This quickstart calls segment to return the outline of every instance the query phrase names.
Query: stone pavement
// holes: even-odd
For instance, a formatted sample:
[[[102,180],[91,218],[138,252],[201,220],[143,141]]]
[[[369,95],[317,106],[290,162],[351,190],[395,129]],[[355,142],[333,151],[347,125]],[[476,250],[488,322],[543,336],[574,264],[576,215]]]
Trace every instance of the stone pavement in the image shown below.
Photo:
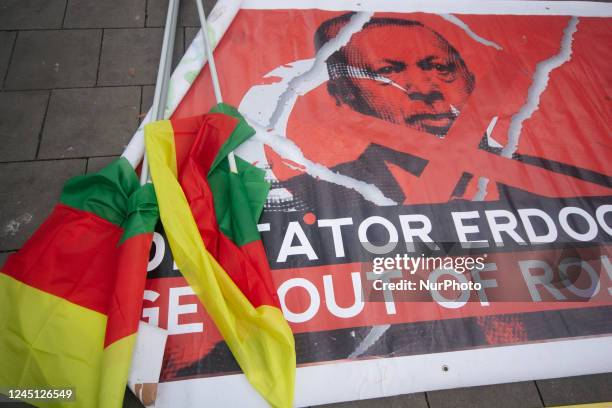
[[[151,104],[168,0],[0,0],[0,183],[2,194],[0,205],[0,265],[12,251],[18,249],[46,217],[58,199],[61,187],[69,177],[98,170],[121,153]],[[328,407],[502,407],[538,407],[604,401],[612,401],[612,373],[587,376],[438,391],[356,402],[329,405]],[[196,33],[199,27],[194,0],[184,0],[181,5],[175,49],[175,64]],[[132,395],[126,395],[126,406],[138,406]],[[214,1],[205,1],[209,12]]]

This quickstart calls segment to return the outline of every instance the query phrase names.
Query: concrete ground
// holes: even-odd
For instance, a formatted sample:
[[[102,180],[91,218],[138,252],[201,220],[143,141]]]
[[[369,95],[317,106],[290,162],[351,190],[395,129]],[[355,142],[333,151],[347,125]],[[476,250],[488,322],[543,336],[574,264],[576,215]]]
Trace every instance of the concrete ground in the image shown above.
[[[58,199],[61,187],[69,177],[97,170],[121,153],[151,104],[162,37],[167,0],[0,0],[0,184],[3,193],[0,202],[0,266],[10,253],[18,249],[46,217]],[[486,407],[536,407],[612,401],[612,373],[420,393],[389,398],[329,405],[329,407]],[[181,7],[174,57],[177,62],[199,27],[194,0],[184,0]],[[127,394],[125,406],[139,406],[132,395]],[[214,1],[207,2],[208,11]]]

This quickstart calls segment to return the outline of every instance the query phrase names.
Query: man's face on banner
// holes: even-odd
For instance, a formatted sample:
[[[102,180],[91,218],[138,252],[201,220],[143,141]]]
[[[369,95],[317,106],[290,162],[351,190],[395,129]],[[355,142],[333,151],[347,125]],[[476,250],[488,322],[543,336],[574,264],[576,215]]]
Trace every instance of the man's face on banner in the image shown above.
[[[446,134],[472,91],[473,85],[473,78],[459,55],[446,40],[428,28],[418,25],[376,25],[367,27],[354,35],[342,51],[347,65],[345,72],[346,77],[338,85],[352,88],[349,92],[355,94],[343,100],[356,110],[393,123],[402,124],[439,136]]]

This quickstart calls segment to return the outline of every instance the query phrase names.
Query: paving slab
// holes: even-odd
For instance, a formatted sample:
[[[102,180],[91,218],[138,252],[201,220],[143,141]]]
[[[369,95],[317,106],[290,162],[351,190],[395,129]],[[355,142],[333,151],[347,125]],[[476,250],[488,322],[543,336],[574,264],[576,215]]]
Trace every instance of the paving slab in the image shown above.
[[[8,67],[12,50],[17,33],[9,31],[0,31],[0,85],[3,85],[4,80]]]
[[[155,84],[163,36],[163,28],[144,28],[142,29],[109,29],[105,30],[102,49],[98,82],[100,86],[136,85],[144,85]],[[174,67],[183,55],[183,31],[177,29],[173,60],[174,60]]]
[[[0,164],[0,183],[3,193],[0,203],[0,251],[14,250],[19,249],[50,213],[54,205],[58,202],[61,190],[65,182],[71,177],[85,173],[85,159],[78,160],[60,160],[8,163]]]
[[[185,27],[185,51],[188,48],[200,29],[199,25],[196,27]]]
[[[65,28],[114,28],[137,27],[144,27],[146,16],[146,0],[68,0],[64,25]]]
[[[86,173],[89,174],[94,173],[99,171],[118,158],[119,158],[119,155],[115,156],[101,157],[96,157],[88,158],[87,169]]]
[[[19,91],[15,92],[0,92],[0,161],[4,162],[8,161],[31,160],[35,158],[44,116],[49,98],[49,91]]]
[[[381,407],[390,408],[428,408],[427,399],[426,401],[425,393],[417,393],[413,394],[410,394],[381,398],[370,399],[346,402],[330,404],[328,404],[317,406],[319,408],[377,408]]]
[[[22,31],[18,34],[4,89],[14,90],[86,87],[95,85],[101,39],[102,30],[41,30],[37,31]]]
[[[155,85],[142,86],[141,110],[141,119],[143,119],[146,114],[152,106],[154,95],[155,89]]]
[[[430,408],[454,408],[458,407],[481,408],[523,408],[542,407],[543,405],[539,397],[538,391],[533,381],[522,382],[473,387],[452,389],[435,391],[427,393]]]
[[[66,5],[66,0],[2,0],[0,3],[0,30],[15,30],[59,28],[61,27]]]
[[[48,111],[41,142],[39,157],[47,159],[52,158],[83,157],[121,154],[137,128],[140,104],[141,87],[112,87],[108,88],[96,88],[53,90],[50,99]]]
[[[164,27],[168,8],[168,0],[148,0],[147,16],[146,27]],[[195,0],[182,0],[179,6],[179,14],[177,22],[178,26],[200,26]],[[215,3],[215,0],[203,0],[206,17],[209,15]]]
[[[576,404],[582,404],[598,402],[612,402],[612,373],[600,374],[542,380],[537,381],[537,385],[546,406],[552,406]]]

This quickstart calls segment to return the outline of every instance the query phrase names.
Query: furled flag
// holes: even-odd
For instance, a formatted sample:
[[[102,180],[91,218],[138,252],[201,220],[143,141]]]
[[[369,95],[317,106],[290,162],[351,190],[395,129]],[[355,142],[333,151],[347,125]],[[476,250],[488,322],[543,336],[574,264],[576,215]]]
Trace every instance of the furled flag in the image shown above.
[[[293,402],[295,375],[295,348],[293,334],[281,311],[257,225],[270,185],[265,181],[263,171],[236,157],[238,174],[230,172],[227,154],[255,132],[235,109],[220,103],[207,115],[190,118],[156,122],[145,127],[146,146],[152,177],[160,208],[160,215],[176,264],[212,318],[247,378],[257,391],[274,407],[290,407]]]
[[[134,170],[126,160],[121,157],[96,174],[75,177],[65,184],[59,204],[18,253],[9,257],[0,275],[0,385],[11,388],[31,388],[72,387],[76,401],[64,404],[71,407],[121,407],[140,315],[153,230],[160,215],[152,185],[140,186]],[[30,401],[35,404],[58,406],[56,402]]]

